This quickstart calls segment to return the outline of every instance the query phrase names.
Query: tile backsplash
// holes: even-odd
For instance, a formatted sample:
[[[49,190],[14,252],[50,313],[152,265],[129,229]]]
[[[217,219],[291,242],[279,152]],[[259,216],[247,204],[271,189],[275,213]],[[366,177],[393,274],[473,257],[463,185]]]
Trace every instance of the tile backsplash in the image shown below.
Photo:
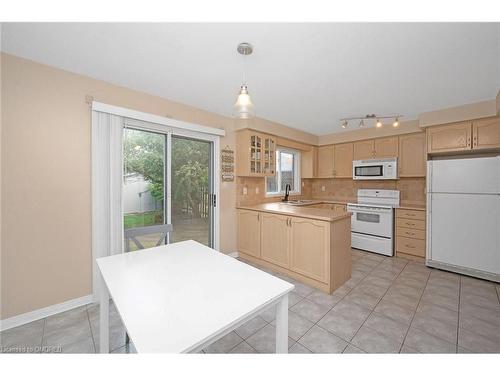
[[[265,197],[265,178],[261,177],[237,177],[237,206],[244,205],[250,205],[268,202],[279,202],[284,196],[274,197]],[[312,195],[312,180],[308,179],[302,179],[301,195],[294,195],[289,199],[310,199]],[[246,189],[246,195],[244,193]]]
[[[356,201],[358,189],[379,189],[400,190],[400,196],[401,204],[425,204],[426,199],[425,194],[426,180],[423,176],[422,178],[402,178],[398,180],[362,181],[355,181],[351,179],[311,179],[312,191],[311,198],[317,198],[322,199],[333,198],[341,200]]]
[[[425,204],[426,199],[425,195],[426,179],[423,177],[419,178],[402,178],[398,180],[374,181],[355,181],[351,179],[303,179],[301,189],[303,193],[299,196],[293,196],[293,199],[336,199],[344,201],[356,201],[357,193],[357,189],[388,189],[400,191],[401,204]],[[249,205],[267,202],[275,202],[281,200],[282,197],[265,198],[265,178],[259,177],[237,177],[237,205]],[[243,193],[246,187],[246,194]]]

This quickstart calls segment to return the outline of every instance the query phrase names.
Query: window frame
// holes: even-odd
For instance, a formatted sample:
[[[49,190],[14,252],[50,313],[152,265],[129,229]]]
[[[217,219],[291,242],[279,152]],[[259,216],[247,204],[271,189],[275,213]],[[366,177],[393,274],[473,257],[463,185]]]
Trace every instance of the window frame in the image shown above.
[[[275,152],[277,153],[276,158],[276,164],[275,176],[266,176],[265,181],[265,197],[273,197],[285,195],[285,191],[271,192],[267,192],[267,179],[270,177],[275,177],[278,179],[277,186],[281,187],[281,171],[277,164],[281,162],[281,152],[286,152],[294,154],[294,174],[293,176],[295,189],[290,191],[289,195],[301,195],[301,175],[300,171],[301,167],[301,154],[300,150],[289,148],[277,146]]]

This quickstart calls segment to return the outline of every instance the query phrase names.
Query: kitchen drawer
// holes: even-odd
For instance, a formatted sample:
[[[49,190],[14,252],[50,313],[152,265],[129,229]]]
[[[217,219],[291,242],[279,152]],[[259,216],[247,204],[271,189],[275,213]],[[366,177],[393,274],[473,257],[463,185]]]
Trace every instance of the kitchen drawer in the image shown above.
[[[421,220],[417,220],[402,218],[397,218],[396,221],[396,227],[399,228],[404,228],[420,230],[426,231],[426,222]]]
[[[425,244],[426,244],[425,240],[419,239],[409,238],[398,236],[396,239],[396,253],[402,253],[409,254],[414,256],[425,257]]]
[[[425,230],[412,229],[400,227],[397,227],[396,231],[396,235],[399,236],[410,238],[425,240],[426,236],[426,234]]]
[[[396,217],[398,218],[402,218],[418,220],[425,220],[426,216],[426,212],[424,211],[416,210],[400,209],[396,209]]]

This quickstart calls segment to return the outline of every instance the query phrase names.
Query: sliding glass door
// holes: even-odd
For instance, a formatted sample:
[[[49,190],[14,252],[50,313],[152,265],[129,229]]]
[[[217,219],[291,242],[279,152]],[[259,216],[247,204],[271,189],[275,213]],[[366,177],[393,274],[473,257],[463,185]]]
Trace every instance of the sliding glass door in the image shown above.
[[[216,203],[214,193],[213,142],[203,139],[194,138],[173,134],[169,132],[164,133],[146,130],[147,126],[129,127],[124,128],[123,147],[124,173],[123,180],[123,211],[124,233],[124,251],[130,251],[191,239],[214,248],[214,208]]]
[[[192,239],[208,246],[213,246],[211,223],[213,205],[212,170],[212,143],[205,141],[176,136],[172,136],[171,143],[172,150],[171,173],[171,191],[172,195],[171,206],[171,221],[173,225],[172,242],[175,242]]]

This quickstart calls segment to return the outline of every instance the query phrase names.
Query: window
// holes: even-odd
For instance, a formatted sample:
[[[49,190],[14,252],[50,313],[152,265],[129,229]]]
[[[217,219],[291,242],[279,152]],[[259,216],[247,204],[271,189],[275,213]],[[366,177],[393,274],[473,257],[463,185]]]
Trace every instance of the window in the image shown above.
[[[300,194],[300,180],[299,167],[300,153],[295,150],[280,148],[278,147],[276,151],[276,171],[275,176],[270,177],[266,177],[266,195],[280,195],[285,193],[285,188],[288,183],[290,186],[290,194]]]

